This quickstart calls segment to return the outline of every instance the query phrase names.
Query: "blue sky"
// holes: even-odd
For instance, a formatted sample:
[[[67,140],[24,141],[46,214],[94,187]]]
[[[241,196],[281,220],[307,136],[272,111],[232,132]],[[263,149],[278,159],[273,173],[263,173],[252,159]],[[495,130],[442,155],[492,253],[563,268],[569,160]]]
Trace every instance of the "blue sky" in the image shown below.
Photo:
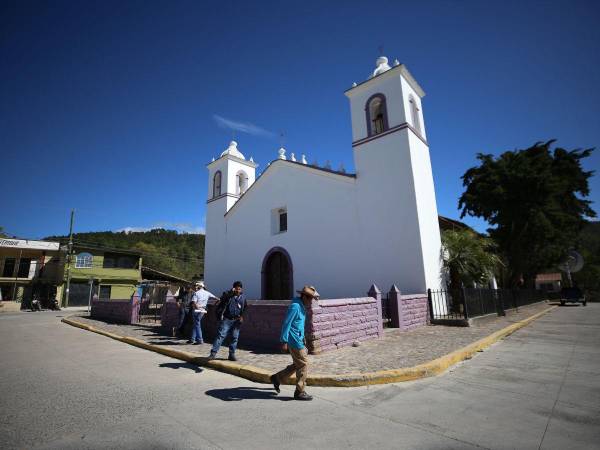
[[[206,163],[225,149],[233,134],[222,124],[232,122],[245,125],[235,134],[241,151],[264,167],[275,157],[282,131],[288,152],[306,153],[309,160],[353,169],[348,101],[342,93],[354,83],[364,80],[373,69],[380,44],[391,61],[396,58],[406,65],[427,93],[423,108],[433,167],[439,214],[458,219],[457,203],[462,190],[461,175],[474,164],[477,151],[495,154],[554,138],[566,149],[597,147],[600,141],[600,5],[594,1],[486,2],[482,1],[272,2],[125,1],[110,2],[4,1],[0,4],[0,186],[2,193],[0,224],[11,234],[32,238],[68,233],[69,209],[76,208],[76,232],[162,226],[191,232],[203,229],[207,183]],[[591,181],[591,198],[599,211],[600,183],[598,175]],[[600,168],[600,148],[586,163],[586,169]],[[484,231],[485,223],[468,217],[464,221]]]

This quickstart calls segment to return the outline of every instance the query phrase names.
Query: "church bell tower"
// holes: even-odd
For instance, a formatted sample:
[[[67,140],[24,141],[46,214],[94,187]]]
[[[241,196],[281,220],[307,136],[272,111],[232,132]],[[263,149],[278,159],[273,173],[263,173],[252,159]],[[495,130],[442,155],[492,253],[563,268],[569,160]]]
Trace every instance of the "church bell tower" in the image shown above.
[[[222,256],[227,254],[226,242],[226,220],[225,215],[229,210],[255,181],[255,173],[257,165],[251,158],[247,160],[239,150],[237,142],[231,141],[227,149],[222,152],[219,158],[210,162],[207,166],[209,172],[208,181],[208,190],[206,212],[206,227],[204,279],[208,287],[215,290],[228,288],[231,280],[224,278],[229,275],[225,267],[218,267],[226,261]]]
[[[441,268],[440,261],[441,244],[435,193],[427,138],[421,103],[425,93],[404,65],[396,60],[391,67],[384,56],[377,58],[375,69],[366,81],[356,84],[345,93],[350,103],[354,160],[357,179],[357,197],[361,230],[364,235],[363,246],[363,257],[372,259],[370,266],[374,268],[372,277],[375,283],[384,290],[395,284],[405,293],[423,293],[428,288],[436,289],[440,287]]]

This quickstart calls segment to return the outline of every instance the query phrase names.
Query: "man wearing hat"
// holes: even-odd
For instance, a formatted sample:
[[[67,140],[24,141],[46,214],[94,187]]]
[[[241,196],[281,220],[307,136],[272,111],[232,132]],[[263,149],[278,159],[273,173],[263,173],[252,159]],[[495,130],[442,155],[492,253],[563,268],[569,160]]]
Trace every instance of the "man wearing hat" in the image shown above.
[[[313,286],[305,285],[301,291],[297,291],[301,296],[294,298],[287,311],[282,327],[280,339],[282,346],[282,351],[288,351],[291,355],[293,363],[281,371],[271,376],[270,379],[274,386],[275,390],[279,393],[281,380],[296,373],[296,389],[294,395],[294,399],[299,400],[312,400],[312,396],[308,395],[304,390],[308,371],[308,352],[305,346],[304,340],[304,336],[306,312],[310,305],[313,299],[319,299],[319,294]]]
[[[207,291],[203,281],[198,281],[194,283],[194,292],[193,292],[190,304],[190,311],[192,315],[193,322],[193,326],[191,338],[188,342],[194,345],[198,345],[203,344],[203,339],[201,327],[201,322],[202,318],[207,311],[206,306],[209,299],[214,296]]]

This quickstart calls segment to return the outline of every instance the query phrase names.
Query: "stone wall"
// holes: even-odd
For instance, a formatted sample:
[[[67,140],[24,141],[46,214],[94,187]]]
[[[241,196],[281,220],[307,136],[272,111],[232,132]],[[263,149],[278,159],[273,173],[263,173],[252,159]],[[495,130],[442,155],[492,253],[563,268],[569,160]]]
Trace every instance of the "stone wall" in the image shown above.
[[[307,346],[311,353],[318,353],[350,345],[354,342],[382,337],[381,315],[377,300],[371,297],[363,298],[339,299],[314,301],[307,312],[306,331]],[[287,310],[291,302],[287,300],[276,301],[268,300],[249,300],[244,322],[240,334],[239,347],[244,348],[257,348],[269,350],[279,349],[281,327]],[[201,322],[204,340],[212,341],[216,334],[218,324],[215,315],[214,301],[209,301],[207,308],[208,312]],[[177,326],[179,311],[175,302],[166,302],[162,312],[162,324],[167,334],[171,335]]]
[[[415,294],[413,295],[400,295],[400,301],[399,328],[403,331],[411,330],[429,324],[428,300],[426,294]]]
[[[377,299],[372,297],[337,299],[313,301],[307,322],[307,341],[310,353],[319,353],[351,345],[355,342],[378,338],[382,336],[381,314]]]
[[[392,328],[398,328],[403,331],[411,330],[428,324],[430,319],[429,314],[429,306],[427,294],[416,294],[402,295],[399,289],[394,284],[389,291],[388,296],[390,319],[390,324]]]
[[[240,348],[256,348],[274,350],[279,347],[279,339],[282,323],[288,307],[291,302],[287,300],[278,301],[254,300],[249,300],[247,310],[244,316],[244,322],[241,328],[239,343]],[[207,306],[207,313],[202,320],[202,333],[205,340],[212,341],[216,335],[218,323],[215,313],[215,301],[211,300]],[[162,315],[162,324],[167,334],[172,335],[173,329],[177,327],[179,316],[179,311],[175,302],[167,302],[163,308]]]
[[[140,304],[138,296],[134,296],[130,299],[125,299],[99,300],[96,298],[93,299],[91,305],[91,318],[95,319],[99,319],[111,322],[130,324],[138,322],[138,317]]]

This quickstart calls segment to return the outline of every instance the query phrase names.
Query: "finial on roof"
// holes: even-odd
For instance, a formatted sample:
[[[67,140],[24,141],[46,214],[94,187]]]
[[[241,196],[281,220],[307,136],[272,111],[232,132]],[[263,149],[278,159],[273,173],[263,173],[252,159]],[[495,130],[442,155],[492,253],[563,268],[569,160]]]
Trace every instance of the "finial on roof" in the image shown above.
[[[399,65],[400,65],[400,63],[398,59],[395,59],[393,65],[395,67]]]
[[[305,154],[302,154],[301,159],[301,163],[305,165],[308,164]]]
[[[295,154],[292,152],[290,155],[290,160],[294,162],[296,162]]]
[[[339,169],[337,170],[341,173],[346,173],[346,171],[343,163],[341,163]]]
[[[236,157],[245,160],[245,158],[243,154],[237,149],[237,145],[238,145],[236,141],[231,141],[228,148],[224,151],[222,152],[221,157],[227,155],[235,156]]]
[[[278,152],[278,159],[285,160],[287,159],[285,155],[286,151],[283,147],[281,147]]]
[[[355,83],[354,81],[352,84],[352,87],[356,87],[357,85],[356,81]]]
[[[331,164],[329,160],[326,160],[326,162],[324,168],[331,170],[332,169]]]
[[[213,156],[211,162],[214,162],[215,160],[215,159]]]
[[[254,162],[252,155],[249,159],[250,162]]]
[[[377,58],[376,63],[376,68],[373,73],[371,77],[372,78],[381,74],[391,69],[391,68],[388,63],[388,58],[384,56],[381,56]]]

